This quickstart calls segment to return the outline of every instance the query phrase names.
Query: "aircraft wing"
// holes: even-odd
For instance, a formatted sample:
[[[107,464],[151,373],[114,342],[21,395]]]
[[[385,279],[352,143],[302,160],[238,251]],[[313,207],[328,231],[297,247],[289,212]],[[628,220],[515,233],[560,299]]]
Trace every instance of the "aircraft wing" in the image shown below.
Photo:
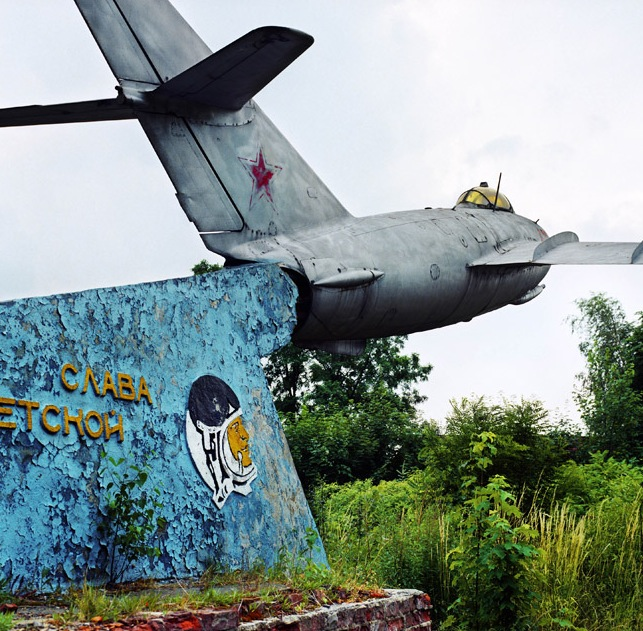
[[[470,263],[469,267],[517,265],[621,265],[638,264],[643,265],[643,243],[629,242],[581,242],[576,234],[572,232],[563,232],[555,235],[536,245],[533,241],[520,241],[512,243],[506,243],[500,251],[495,251]]]

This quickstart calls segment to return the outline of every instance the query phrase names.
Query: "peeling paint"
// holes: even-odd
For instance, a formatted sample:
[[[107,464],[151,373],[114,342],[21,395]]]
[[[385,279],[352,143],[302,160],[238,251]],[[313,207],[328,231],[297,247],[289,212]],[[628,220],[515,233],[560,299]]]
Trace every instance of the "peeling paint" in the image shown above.
[[[107,548],[97,529],[107,481],[100,479],[101,450],[130,464],[151,466],[149,485],[161,489],[159,514],[168,524],[158,536],[161,557],[140,562],[127,573],[126,580],[140,577],[171,578],[196,575],[212,563],[233,569],[260,563],[272,566],[281,550],[305,550],[305,532],[314,525],[265,381],[260,359],[288,342],[295,323],[296,287],[276,266],[257,265],[184,279],[0,303],[0,453],[2,457],[0,512],[4,517],[0,537],[0,576],[17,586],[47,590],[104,578]],[[232,493],[220,510],[212,502],[212,494],[191,460],[185,436],[187,401],[193,381],[209,373],[228,383],[240,402],[257,476],[248,495]],[[327,562],[321,546],[313,555],[318,562]],[[69,365],[66,385],[60,371]]]

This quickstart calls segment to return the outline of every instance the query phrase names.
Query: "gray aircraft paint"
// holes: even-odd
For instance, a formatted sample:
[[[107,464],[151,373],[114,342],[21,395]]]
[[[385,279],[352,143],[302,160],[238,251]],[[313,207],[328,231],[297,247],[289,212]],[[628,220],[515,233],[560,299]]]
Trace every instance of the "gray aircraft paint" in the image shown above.
[[[582,243],[565,232],[546,240],[546,233],[534,222],[497,208],[482,210],[463,205],[448,209],[410,211],[357,219],[348,213],[251,98],[313,42],[310,35],[282,27],[259,28],[213,54],[166,0],[79,0],[75,1],[119,82],[117,99],[65,106],[13,108],[0,113],[4,125],[89,121],[94,107],[96,120],[138,118],[176,188],[178,200],[209,249],[225,257],[228,266],[261,261],[277,263],[288,270],[300,289],[299,320],[293,339],[301,345],[343,352],[358,352],[367,338],[422,331],[464,321],[509,304],[522,304],[541,294],[542,280],[551,264],[643,264],[639,243]]]

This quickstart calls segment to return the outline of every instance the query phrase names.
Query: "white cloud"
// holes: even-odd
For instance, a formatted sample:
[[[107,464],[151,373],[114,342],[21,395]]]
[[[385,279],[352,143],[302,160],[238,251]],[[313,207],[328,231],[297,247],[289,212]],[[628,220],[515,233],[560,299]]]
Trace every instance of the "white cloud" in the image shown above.
[[[463,190],[485,178],[493,183],[502,170],[504,190],[520,213],[539,219],[549,233],[575,229],[583,239],[643,240],[642,152],[643,73],[642,4],[634,0],[612,3],[581,0],[518,3],[507,0],[434,2],[423,0],[328,0],[318,3],[264,2],[205,3],[200,0],[176,0],[175,4],[214,50],[261,24],[280,24],[308,30],[317,43],[258,97],[259,102],[349,209],[359,215],[414,207],[451,205]],[[0,130],[3,236],[0,252],[0,299],[122,284],[189,274],[191,265],[208,254],[174,198],[172,186],[135,123],[114,123],[61,128]],[[429,383],[427,416],[443,416],[450,397],[470,394],[536,395],[551,408],[564,406],[581,365],[574,338],[562,319],[573,311],[573,300],[603,290],[623,301],[630,316],[643,307],[643,269],[552,269],[545,292],[530,304],[490,314],[468,324],[412,336],[408,347],[436,366]],[[0,10],[0,69],[4,84],[0,106],[110,97],[115,82],[72,3],[5,3]]]

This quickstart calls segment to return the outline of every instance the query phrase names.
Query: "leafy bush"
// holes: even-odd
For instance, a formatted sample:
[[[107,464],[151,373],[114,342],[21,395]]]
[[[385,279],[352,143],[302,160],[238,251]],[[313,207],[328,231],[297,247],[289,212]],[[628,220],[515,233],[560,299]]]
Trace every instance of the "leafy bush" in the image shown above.
[[[596,508],[601,504],[605,504],[604,509],[608,510],[615,509],[619,506],[632,504],[640,494],[643,483],[643,470],[634,464],[607,457],[607,451],[592,454],[589,464],[579,465],[574,462],[567,462],[558,469],[555,477],[556,495],[559,499],[570,505],[571,509],[578,513],[585,513],[592,507]]]
[[[288,416],[284,421],[284,429],[297,470],[305,490],[310,494],[311,488],[320,483],[342,483],[357,480],[372,479],[376,481],[396,479],[403,472],[413,470],[420,465],[418,457],[426,433],[431,431],[430,426],[418,423],[413,414],[400,408],[394,398],[383,389],[378,388],[371,394],[372,398],[345,409],[336,408],[310,409],[305,405],[298,414]]]
[[[460,466],[468,460],[471,439],[484,432],[493,432],[495,453],[492,464],[479,475],[478,484],[483,486],[493,476],[503,476],[513,489],[529,503],[537,491],[549,485],[557,467],[569,459],[568,444],[569,435],[561,430],[565,428],[565,422],[551,423],[547,412],[539,401],[522,400],[517,402],[505,401],[501,404],[491,402],[482,397],[452,401],[452,410],[446,419],[446,434],[426,441],[419,457],[432,472],[442,490],[452,501],[457,501],[460,483]]]
[[[518,523],[522,516],[514,497],[508,490],[508,484],[502,476],[494,476],[483,486],[478,485],[479,478],[492,464],[496,451],[493,434],[487,432],[479,435],[470,445],[470,458],[464,470],[462,489],[465,498],[461,512],[456,510],[455,515],[461,514],[462,522],[459,545],[449,552],[450,568],[457,598],[449,607],[450,614],[443,628],[519,631],[532,628],[532,608],[537,595],[532,588],[534,581],[534,563],[539,551],[532,543],[537,533],[525,523]]]
[[[431,468],[413,473],[407,479],[376,484],[366,480],[343,485],[323,485],[317,488],[312,502],[330,562],[337,574],[392,587],[416,587],[430,594],[435,605],[434,618],[444,623],[450,605],[452,628],[477,628],[469,615],[476,607],[472,594],[486,597],[481,607],[496,602],[497,609],[483,614],[492,616],[504,611],[505,619],[500,629],[526,627],[531,616],[531,629],[570,629],[627,631],[643,628],[643,497],[641,484],[642,468],[598,455],[587,465],[566,464],[561,468],[559,498],[546,507],[536,505],[524,506],[522,517],[512,494],[501,477],[489,479],[469,461],[462,464],[465,477],[462,493],[447,502]],[[490,458],[486,471],[493,467],[492,449],[483,448],[476,458]],[[509,601],[509,608],[497,607],[497,599]],[[568,480],[567,495],[562,492],[562,480]],[[489,619],[487,629],[494,628]]]
[[[325,547],[333,568],[339,575],[350,575],[359,581],[393,587],[417,588],[429,592],[438,610],[449,598],[450,584],[446,556],[449,545],[450,526],[445,516],[420,490],[424,481],[419,472],[405,480],[381,482],[375,486],[370,480],[341,485],[323,485],[316,488],[313,502]]]
[[[103,518],[99,526],[99,530],[107,540],[109,563],[107,570],[110,583],[116,583],[122,580],[127,570],[138,560],[143,557],[159,557],[160,549],[151,543],[152,536],[165,525],[164,519],[156,515],[157,510],[163,506],[159,501],[160,491],[157,487],[150,490],[145,489],[149,474],[149,466],[125,465],[125,458],[116,459],[103,453],[106,462],[98,473],[103,477],[107,476],[108,481],[105,487],[105,504],[103,508]]]

